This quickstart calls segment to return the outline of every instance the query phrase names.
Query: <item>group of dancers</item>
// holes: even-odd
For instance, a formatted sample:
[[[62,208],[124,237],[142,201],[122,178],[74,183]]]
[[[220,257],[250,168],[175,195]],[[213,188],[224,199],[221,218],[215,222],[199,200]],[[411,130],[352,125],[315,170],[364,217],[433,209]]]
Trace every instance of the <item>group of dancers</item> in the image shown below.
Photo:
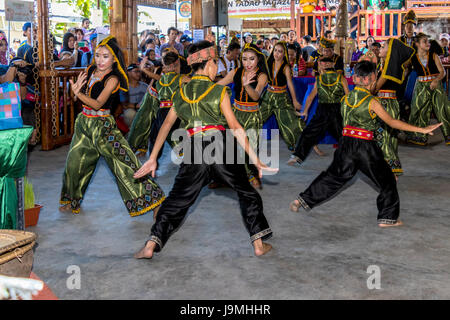
[[[370,55],[355,65],[353,79],[355,87],[351,92],[342,71],[335,69],[336,57],[320,56],[317,62],[316,83],[303,109],[296,96],[285,42],[277,42],[268,60],[254,44],[246,44],[241,51],[239,63],[224,76],[217,78],[219,57],[215,45],[207,41],[194,42],[188,49],[188,59],[183,59],[172,49],[163,52],[163,68],[152,74],[152,79],[126,140],[118,128],[110,112],[120,90],[127,91],[128,83],[122,53],[115,38],[110,36],[98,44],[92,64],[71,85],[73,93],[83,104],[83,110],[76,119],[74,133],[66,163],[61,194],[61,210],[78,213],[85,192],[100,156],[104,157],[116,179],[122,199],[130,215],[136,216],[153,210],[154,222],[149,237],[142,248],[135,254],[135,258],[149,258],[162,249],[174,231],[178,228],[203,187],[215,181],[237,191],[242,216],[256,256],[264,255],[272,246],[264,241],[272,236],[272,231],[263,212],[263,203],[258,191],[264,171],[278,172],[278,168],[270,168],[258,158],[258,134],[264,123],[271,115],[275,115],[282,137],[293,153],[288,165],[301,164],[323,135],[327,131],[339,141],[332,164],[315,179],[309,187],[290,203],[290,210],[310,209],[335,195],[359,170],[370,178],[380,190],[377,200],[379,227],[400,226],[396,174],[402,173],[398,155],[397,130],[410,132],[411,139],[421,139],[441,125],[447,143],[450,137],[450,107],[442,89],[443,67],[429,51],[428,36],[420,34],[415,37],[415,49],[397,39],[391,38],[384,43],[380,53],[383,62],[378,66],[370,60]],[[171,139],[171,133],[178,128],[186,130],[189,149],[180,153],[183,159],[168,197],[154,180],[158,159],[166,140],[174,147],[177,142]],[[214,134],[215,138],[226,139],[228,128],[247,156],[245,165],[228,159],[226,148],[219,150],[221,160],[214,163],[193,161],[195,154],[202,154],[214,142],[206,137]],[[409,124],[399,120],[399,109],[395,93],[396,87],[404,82],[404,67],[411,60],[419,76],[414,93],[411,119],[417,119]],[[317,111],[308,124],[305,123],[310,105],[317,94],[318,98]],[[142,166],[136,154],[149,151],[149,159]],[[328,50],[334,46],[334,41],[322,38],[319,44]],[[440,123],[428,126],[432,108]],[[200,143],[195,143],[199,135],[204,136]]]

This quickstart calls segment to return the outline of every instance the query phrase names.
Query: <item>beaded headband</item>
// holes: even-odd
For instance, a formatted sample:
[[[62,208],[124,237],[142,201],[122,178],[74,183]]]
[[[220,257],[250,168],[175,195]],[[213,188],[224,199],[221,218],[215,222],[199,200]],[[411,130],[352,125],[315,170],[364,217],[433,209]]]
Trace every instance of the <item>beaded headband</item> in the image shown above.
[[[210,60],[210,59],[214,59],[217,57],[216,48],[213,46],[198,51],[188,56],[187,61],[188,65],[192,65],[198,63],[199,63]]]

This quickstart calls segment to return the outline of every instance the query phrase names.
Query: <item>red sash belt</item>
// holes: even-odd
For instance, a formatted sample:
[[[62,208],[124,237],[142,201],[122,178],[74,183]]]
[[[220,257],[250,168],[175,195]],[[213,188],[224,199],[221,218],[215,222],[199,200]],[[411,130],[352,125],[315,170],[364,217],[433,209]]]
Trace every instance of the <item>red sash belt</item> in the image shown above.
[[[347,136],[360,139],[367,140],[373,140],[373,132],[371,131],[360,128],[349,126],[345,126],[343,129],[343,136]]]
[[[191,136],[198,133],[207,131],[211,130],[215,130],[224,131],[225,129],[225,127],[221,125],[208,125],[204,126],[201,126],[189,129],[187,129],[188,134]]]
[[[160,103],[160,107],[163,108],[169,108],[173,106],[173,102],[171,101],[161,101]]]

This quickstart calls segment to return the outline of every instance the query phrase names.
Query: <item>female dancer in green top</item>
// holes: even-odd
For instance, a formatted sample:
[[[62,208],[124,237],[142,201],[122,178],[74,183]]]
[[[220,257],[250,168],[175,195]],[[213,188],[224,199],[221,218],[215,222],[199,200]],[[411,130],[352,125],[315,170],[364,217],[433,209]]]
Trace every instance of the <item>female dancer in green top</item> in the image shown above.
[[[96,48],[93,64],[88,67],[87,72],[83,72],[75,83],[70,79],[71,86],[75,95],[83,104],[83,112],[78,115],[74,128],[74,132],[66,162],[60,201],[62,205],[61,210],[65,211],[70,210],[74,213],[79,213],[82,200],[99,158],[103,156],[116,179],[122,199],[131,216],[141,215],[148,211],[157,209],[165,197],[161,188],[148,176],[143,176],[139,179],[133,179],[133,174],[140,167],[140,163],[119,130],[110,111],[114,106],[119,90],[128,91],[128,80],[125,73],[122,53],[114,37],[107,37]]]

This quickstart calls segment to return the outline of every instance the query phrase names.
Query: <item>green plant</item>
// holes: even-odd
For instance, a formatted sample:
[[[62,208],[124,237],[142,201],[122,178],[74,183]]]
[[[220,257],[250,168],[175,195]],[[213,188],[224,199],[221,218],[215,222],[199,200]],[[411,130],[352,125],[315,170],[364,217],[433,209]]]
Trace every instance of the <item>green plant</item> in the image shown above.
[[[33,187],[31,183],[25,176],[24,179],[24,209],[28,209],[36,207],[35,206],[35,197]]]

